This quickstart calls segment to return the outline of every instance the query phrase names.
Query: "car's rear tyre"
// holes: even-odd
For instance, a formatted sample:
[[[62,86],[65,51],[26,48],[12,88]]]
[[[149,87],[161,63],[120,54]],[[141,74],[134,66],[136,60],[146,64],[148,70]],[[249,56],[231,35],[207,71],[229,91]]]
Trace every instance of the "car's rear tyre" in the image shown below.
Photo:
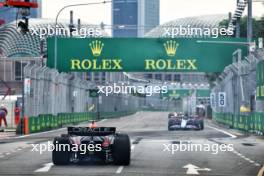
[[[69,138],[71,136],[68,134],[61,134],[61,138]]]
[[[203,119],[200,123],[200,130],[203,130],[204,128],[204,123]]]
[[[131,155],[130,141],[129,136],[126,134],[117,134],[115,137],[113,147],[113,153],[114,163],[117,165],[129,165],[130,163],[130,153]]]
[[[69,147],[70,147],[70,140],[69,142],[69,138],[65,137],[56,137],[53,142],[54,146],[58,146],[62,144],[67,145],[69,145],[67,148],[66,146],[65,149],[67,150],[63,151],[62,150],[64,147],[61,146],[57,151],[56,148],[52,151],[52,160],[55,165],[68,165],[70,162],[70,151],[69,153],[68,148]]]

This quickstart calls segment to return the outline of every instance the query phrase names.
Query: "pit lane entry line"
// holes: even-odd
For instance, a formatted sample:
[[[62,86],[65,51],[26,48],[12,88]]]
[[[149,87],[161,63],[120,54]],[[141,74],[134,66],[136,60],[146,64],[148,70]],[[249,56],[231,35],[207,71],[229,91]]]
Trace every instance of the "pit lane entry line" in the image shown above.
[[[255,166],[259,167],[260,165],[258,162],[254,161],[249,158],[248,158],[242,154],[238,152],[235,150],[232,152],[237,155],[239,157],[250,163],[255,165]],[[234,139],[238,137],[237,136],[232,134],[228,132],[214,127],[207,125],[209,128],[216,130],[225,134],[229,136]],[[263,167],[263,173],[264,171],[264,165]],[[259,175],[262,176],[264,175]]]
[[[208,127],[215,130],[225,134],[229,136],[234,139],[235,138],[237,138],[237,136],[230,133],[221,129],[220,129],[207,125]]]

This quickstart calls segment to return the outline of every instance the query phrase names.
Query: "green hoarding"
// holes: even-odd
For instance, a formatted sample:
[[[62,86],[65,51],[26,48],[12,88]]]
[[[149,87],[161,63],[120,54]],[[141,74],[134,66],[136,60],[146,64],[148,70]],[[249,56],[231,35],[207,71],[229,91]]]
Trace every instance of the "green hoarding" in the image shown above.
[[[191,89],[171,89],[170,91],[169,89],[167,93],[163,93],[161,96],[163,97],[176,98],[186,97],[191,95],[192,93],[196,91],[196,97],[210,97],[210,92],[212,92],[208,89],[195,89],[197,90]]]
[[[100,90],[96,89],[89,89],[89,97],[90,97],[94,98],[99,97],[99,93],[97,92]]]
[[[257,69],[256,73],[257,79],[257,85],[256,96],[257,100],[264,100],[264,60],[260,61],[257,65]]]
[[[199,97],[210,97],[211,90],[207,89],[199,89],[197,90],[196,91],[196,96]]]
[[[187,96],[191,95],[192,91],[193,90],[187,89],[176,89],[172,90],[168,90],[168,92],[166,93],[164,93],[161,95],[162,97],[175,98],[187,97]]]
[[[246,53],[246,46],[234,44],[234,42],[244,42],[244,39],[229,38],[221,39],[211,39],[179,38],[175,39],[167,38],[57,38],[57,64],[55,64],[55,38],[48,38],[48,56],[47,65],[52,68],[56,65],[58,70],[64,72],[79,71],[83,72],[92,71],[109,71],[113,72],[124,71],[155,71],[192,72],[219,72],[223,71],[224,67],[232,63],[232,53],[238,48],[242,49],[244,54]]]

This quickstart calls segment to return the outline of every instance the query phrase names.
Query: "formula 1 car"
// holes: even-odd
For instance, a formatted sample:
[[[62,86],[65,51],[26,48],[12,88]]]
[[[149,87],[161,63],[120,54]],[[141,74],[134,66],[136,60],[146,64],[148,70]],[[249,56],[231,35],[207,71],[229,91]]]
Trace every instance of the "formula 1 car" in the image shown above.
[[[170,113],[168,116],[168,129],[169,131],[179,129],[190,129],[203,130],[204,128],[204,123],[203,118],[199,118],[201,117],[194,115],[196,116],[188,116],[187,114],[183,115],[182,113]]]
[[[118,165],[130,165],[130,153],[131,153],[129,136],[126,134],[117,133],[115,127],[68,127],[68,134],[62,134],[61,137],[56,137],[53,142],[54,149],[52,152],[52,160],[55,165],[67,165],[71,163],[90,162],[102,162],[106,164],[111,163]]]

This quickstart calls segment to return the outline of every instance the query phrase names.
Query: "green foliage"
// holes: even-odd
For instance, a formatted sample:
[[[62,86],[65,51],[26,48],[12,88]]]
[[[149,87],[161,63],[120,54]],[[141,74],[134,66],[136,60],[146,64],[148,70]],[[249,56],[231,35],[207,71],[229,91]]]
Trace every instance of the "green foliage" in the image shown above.
[[[263,17],[259,19],[252,18],[254,19],[252,19],[253,31],[253,38],[264,37],[264,17]],[[247,35],[247,16],[245,16],[240,19],[240,37],[245,37],[246,39]],[[220,27],[221,26],[227,27],[229,22],[227,19],[224,20],[219,23]]]
[[[216,80],[219,76],[221,73],[217,72],[213,73],[206,73],[205,76],[206,80],[207,79],[209,84],[211,88],[214,87],[214,81],[216,81]]]

